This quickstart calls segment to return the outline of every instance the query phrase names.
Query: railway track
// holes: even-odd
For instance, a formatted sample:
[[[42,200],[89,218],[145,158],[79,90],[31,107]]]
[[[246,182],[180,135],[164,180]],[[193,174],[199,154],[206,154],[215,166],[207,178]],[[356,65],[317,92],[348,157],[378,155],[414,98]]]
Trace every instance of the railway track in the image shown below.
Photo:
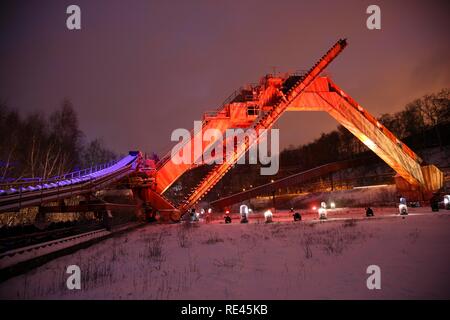
[[[0,253],[0,282],[4,281],[10,278],[30,270],[58,257],[75,252],[80,249],[85,248],[95,243],[113,236],[121,234],[125,232],[130,231],[145,224],[142,222],[133,222],[114,227],[110,232],[104,228],[94,230],[65,237],[26,246],[10,250]]]
[[[66,227],[59,228],[50,230],[28,233],[17,235],[9,236],[0,238],[0,255],[6,252],[23,247],[29,246],[57,239],[100,229],[104,228],[101,223],[94,223],[92,224],[78,225]]]

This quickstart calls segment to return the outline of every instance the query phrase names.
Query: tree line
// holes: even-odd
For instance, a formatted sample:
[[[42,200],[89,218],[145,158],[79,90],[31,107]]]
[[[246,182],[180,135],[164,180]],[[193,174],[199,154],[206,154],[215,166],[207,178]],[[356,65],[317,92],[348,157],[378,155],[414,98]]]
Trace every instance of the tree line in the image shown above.
[[[9,181],[24,178],[46,179],[73,171],[117,159],[117,154],[105,147],[101,139],[86,141],[84,133],[80,130],[78,117],[72,103],[69,99],[64,99],[58,109],[46,116],[39,112],[34,112],[27,115],[21,115],[18,111],[7,106],[5,102],[0,103],[0,181]]]
[[[437,146],[441,147],[449,143],[447,134],[450,121],[450,89],[446,88],[436,93],[428,94],[409,103],[401,111],[391,114],[387,113],[380,116],[378,120],[398,138],[413,147],[418,149],[428,147]],[[333,161],[349,159],[363,152],[370,150],[344,127],[340,124],[336,130],[326,133],[322,133],[319,138],[310,143],[296,147],[291,146],[280,153],[280,164],[283,166],[289,166],[296,165],[306,170],[319,165]]]

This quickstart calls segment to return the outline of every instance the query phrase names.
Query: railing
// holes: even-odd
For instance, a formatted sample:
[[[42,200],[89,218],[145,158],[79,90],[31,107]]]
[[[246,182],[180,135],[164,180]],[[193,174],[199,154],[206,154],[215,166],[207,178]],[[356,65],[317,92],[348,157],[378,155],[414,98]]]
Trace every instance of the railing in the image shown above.
[[[71,172],[66,174],[45,179],[40,178],[27,180],[22,179],[18,181],[4,183],[0,183],[0,189],[1,195],[8,194],[21,194],[22,192],[35,191],[40,191],[46,189],[55,189],[66,186],[73,183],[75,179],[83,177],[87,177],[90,175],[113,166],[126,158],[120,158],[122,159],[115,160],[105,163],[97,165],[84,169]],[[30,187],[37,187],[34,190]],[[63,183],[64,180],[67,183]],[[88,179],[84,180],[87,181]]]
[[[219,113],[219,111],[207,111],[203,113],[203,118],[204,120],[208,118],[212,118],[217,117],[217,116]]]
[[[230,94],[218,108],[217,111],[219,111],[223,109],[225,105],[229,104],[230,103],[239,95],[240,95],[243,90],[245,90],[245,87],[242,86]],[[259,86],[259,84],[255,83],[250,83],[248,86],[252,88],[255,88]]]
[[[74,172],[74,177],[69,179],[72,173],[46,180],[41,180],[39,185],[28,182],[18,182],[5,185],[0,185],[0,212],[15,212],[19,211],[24,207],[35,206],[47,201],[57,201],[80,194],[103,188],[126,175],[136,158],[128,156],[117,161],[110,162],[111,166],[107,166],[107,164],[98,165],[91,168]],[[113,166],[123,160],[123,164],[114,168]],[[111,169],[100,174],[101,170],[111,168]],[[79,171],[80,178],[77,177]],[[97,171],[93,170],[97,167]]]
[[[217,110],[220,111],[226,105],[230,103],[238,96],[243,89],[243,87],[240,87],[240,88],[236,90],[227,97],[224,101],[218,108]]]
[[[297,70],[290,75],[294,76],[305,76],[308,72],[308,70],[300,69],[298,70]]]
[[[113,160],[109,162],[93,166],[80,170],[75,171],[59,176],[55,176],[51,178],[48,179],[50,180],[63,180],[72,179],[83,176],[88,175],[101,170],[105,169],[114,165],[123,159],[119,159],[117,160]]]
[[[68,180],[78,178],[107,168],[117,163],[120,159],[89,167],[84,169],[71,172],[59,176],[55,176],[44,179],[45,178],[29,178],[11,179],[7,179],[11,181],[0,180],[0,190],[4,190],[8,188],[8,186],[14,187],[15,186],[32,186],[38,184],[47,184],[59,182],[64,180]]]

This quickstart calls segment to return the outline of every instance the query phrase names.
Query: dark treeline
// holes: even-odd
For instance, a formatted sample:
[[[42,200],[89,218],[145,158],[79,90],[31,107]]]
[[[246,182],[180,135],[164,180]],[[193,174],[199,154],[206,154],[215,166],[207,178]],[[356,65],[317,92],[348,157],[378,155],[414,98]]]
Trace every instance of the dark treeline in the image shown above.
[[[4,180],[26,178],[41,178],[45,179],[97,164],[107,162],[116,158],[116,154],[105,147],[100,139],[95,139],[86,143],[84,134],[79,128],[78,117],[70,100],[65,99],[57,110],[46,116],[41,113],[37,112],[22,116],[18,111],[8,107],[5,103],[0,103],[0,181]]]
[[[209,197],[210,199],[234,193],[246,188],[263,184],[289,175],[316,167],[327,163],[359,157],[364,153],[373,154],[366,146],[344,127],[339,125],[336,130],[326,133],[322,133],[319,138],[310,143],[296,147],[292,146],[280,152],[280,169],[278,174],[274,176],[261,176],[258,165],[238,165],[222,179]],[[423,148],[449,145],[450,127],[450,89],[443,89],[436,93],[426,95],[407,104],[403,110],[393,114],[384,114],[379,117],[379,121],[384,125],[397,137],[403,141],[414,150],[419,150]]]

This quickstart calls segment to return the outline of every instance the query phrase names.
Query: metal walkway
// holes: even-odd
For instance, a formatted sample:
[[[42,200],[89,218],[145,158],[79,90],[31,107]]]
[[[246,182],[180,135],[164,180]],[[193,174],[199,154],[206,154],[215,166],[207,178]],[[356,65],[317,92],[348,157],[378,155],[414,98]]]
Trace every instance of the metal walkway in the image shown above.
[[[74,172],[42,182],[34,183],[20,183],[8,188],[0,189],[0,212],[17,211],[24,207],[39,205],[46,202],[57,201],[66,198],[99,190],[112,183],[117,181],[131,173],[134,169],[138,155],[136,154],[131,154],[107,166],[103,166]]]

